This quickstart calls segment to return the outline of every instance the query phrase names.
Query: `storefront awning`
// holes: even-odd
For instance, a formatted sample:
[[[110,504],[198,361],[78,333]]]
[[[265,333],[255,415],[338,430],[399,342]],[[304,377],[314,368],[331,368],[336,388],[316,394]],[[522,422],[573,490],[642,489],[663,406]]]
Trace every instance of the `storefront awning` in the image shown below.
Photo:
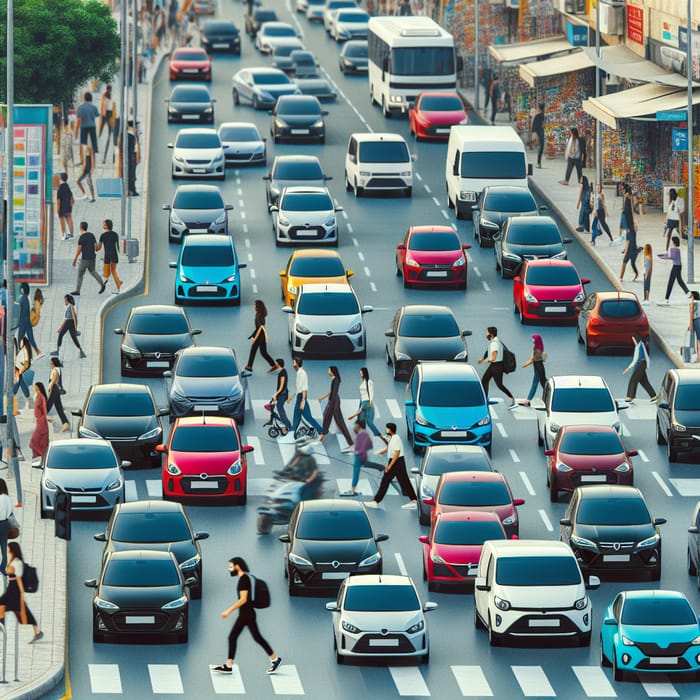
[[[502,63],[507,62],[523,62],[535,60],[544,57],[550,56],[557,53],[574,50],[574,48],[565,37],[560,36],[546,39],[511,44],[499,45],[489,45],[489,51],[492,57],[497,61]]]
[[[519,72],[520,78],[533,87],[535,86],[535,80],[539,78],[544,78],[582,70],[595,67],[595,65],[584,51],[577,51],[567,55],[545,60],[521,64],[519,68]]]

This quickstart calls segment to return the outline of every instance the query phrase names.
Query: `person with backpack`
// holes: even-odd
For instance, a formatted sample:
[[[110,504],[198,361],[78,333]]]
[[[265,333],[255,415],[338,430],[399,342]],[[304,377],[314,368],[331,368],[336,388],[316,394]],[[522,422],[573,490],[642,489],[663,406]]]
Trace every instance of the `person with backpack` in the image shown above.
[[[282,662],[282,658],[275,653],[268,643],[262,636],[257,625],[255,608],[269,606],[269,598],[263,601],[257,599],[255,587],[258,583],[263,584],[249,574],[249,567],[243,558],[237,556],[229,559],[229,572],[232,577],[238,577],[238,600],[220,614],[223,619],[231,615],[235,610],[239,610],[239,614],[232,628],[228,638],[228,658],[226,663],[214,667],[213,670],[221,673],[232,674],[238,636],[247,626],[253,638],[265,651],[268,655],[270,660],[270,666],[267,671],[268,674],[275,674]],[[268,590],[265,583],[264,588]]]
[[[33,643],[42,639],[44,635],[37,623],[35,618],[25,602],[25,588],[23,584],[23,579],[25,568],[22,551],[19,543],[12,541],[7,546],[8,561],[6,571],[8,582],[5,592],[0,598],[0,625],[5,625],[5,611],[14,612],[19,624],[29,624],[33,626],[34,635],[29,644]]]
[[[513,409],[518,405],[515,400],[511,392],[507,389],[503,383],[503,375],[506,371],[511,372],[510,366],[506,367],[505,358],[505,353],[506,349],[502,342],[497,338],[497,327],[488,327],[486,336],[489,343],[488,349],[483,358],[478,360],[478,365],[488,361],[488,366],[482,377],[481,382],[485,393],[488,398],[488,387],[491,379],[493,378],[497,386],[510,400],[509,409]]]

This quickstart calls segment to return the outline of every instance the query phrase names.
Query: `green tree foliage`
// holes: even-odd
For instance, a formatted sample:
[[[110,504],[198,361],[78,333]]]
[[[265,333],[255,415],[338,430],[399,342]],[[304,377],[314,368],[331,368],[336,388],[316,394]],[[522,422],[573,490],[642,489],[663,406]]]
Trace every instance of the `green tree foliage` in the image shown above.
[[[107,80],[112,76],[120,51],[120,39],[115,22],[108,6],[97,0],[14,0],[14,68],[15,102],[53,104],[72,101],[75,90],[92,78]],[[7,0],[0,0],[0,46],[6,46],[7,26]],[[0,102],[6,102],[6,81],[7,57],[4,49],[0,57]]]

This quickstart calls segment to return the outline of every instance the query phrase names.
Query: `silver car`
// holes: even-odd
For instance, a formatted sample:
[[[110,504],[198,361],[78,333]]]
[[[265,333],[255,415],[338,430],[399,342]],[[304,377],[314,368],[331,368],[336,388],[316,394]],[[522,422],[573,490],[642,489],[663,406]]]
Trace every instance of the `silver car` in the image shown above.
[[[273,108],[280,95],[301,94],[297,85],[282,71],[276,68],[260,67],[241,69],[232,78],[232,97],[234,105],[238,105],[244,100],[249,101],[255,110]]]
[[[42,518],[54,517],[56,496],[59,489],[71,495],[71,512],[93,511],[109,513],[117,503],[123,503],[125,499],[125,483],[123,469],[131,466],[131,462],[119,460],[110,442],[100,439],[69,439],[50,443],[46,457],[40,485],[40,506]]]
[[[300,33],[297,32],[291,24],[281,21],[269,21],[262,24],[256,35],[255,42],[256,48],[262,53],[267,54],[271,53],[275,44],[281,40],[292,38],[301,38]]]
[[[267,207],[278,204],[279,195],[285,187],[297,186],[312,187],[325,187],[327,181],[331,180],[332,176],[325,175],[319,160],[316,156],[296,155],[275,156],[269,173],[261,178],[267,182],[266,191]]]
[[[214,178],[225,180],[225,161],[223,148],[217,132],[214,128],[191,128],[179,130],[174,143],[168,143],[168,148],[172,149],[172,179],[183,177],[194,178]]]
[[[437,608],[437,603],[429,602],[422,605],[413,581],[409,576],[364,574],[347,577],[341,585],[336,602],[327,603],[325,608],[332,613],[332,624],[337,663],[341,664],[349,657],[364,657],[374,659],[378,657],[419,657],[424,664],[429,662],[429,637],[424,614]]]
[[[217,130],[223,147],[226,164],[243,165],[267,165],[266,139],[262,137],[256,125],[251,122],[223,122]]]
[[[325,357],[342,355],[366,357],[366,331],[363,315],[374,310],[372,306],[361,306],[354,291],[348,284],[323,284],[315,283],[303,285],[299,288],[295,307],[285,306],[282,311],[290,315],[289,326],[289,341],[293,354],[305,354]]]
[[[217,186],[211,185],[188,184],[179,186],[176,190],[171,204],[164,204],[162,209],[169,212],[168,238],[170,242],[182,241],[183,236],[192,233],[217,233],[228,234],[228,211],[233,210],[233,205],[224,203],[221,191]]]
[[[335,12],[329,19],[330,28],[329,31],[330,35],[338,42],[354,39],[366,39],[368,35],[368,30],[369,14],[360,8],[343,8]]]
[[[287,187],[281,192],[278,205],[273,205],[269,208],[272,215],[272,226],[277,246],[304,243],[317,243],[338,246],[338,225],[336,212],[343,211],[343,207],[334,205],[332,198],[326,187]]]

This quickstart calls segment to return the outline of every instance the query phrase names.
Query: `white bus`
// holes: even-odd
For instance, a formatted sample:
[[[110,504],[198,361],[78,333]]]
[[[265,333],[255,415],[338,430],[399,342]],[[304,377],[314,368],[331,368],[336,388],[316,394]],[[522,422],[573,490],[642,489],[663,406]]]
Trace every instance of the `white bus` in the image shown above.
[[[370,99],[380,105],[385,116],[390,117],[394,113],[407,112],[409,102],[414,101],[420,92],[425,90],[452,91],[456,90],[456,74],[461,68],[461,57],[456,59],[453,36],[430,18],[421,16],[384,16],[371,18],[368,27],[368,70]]]

